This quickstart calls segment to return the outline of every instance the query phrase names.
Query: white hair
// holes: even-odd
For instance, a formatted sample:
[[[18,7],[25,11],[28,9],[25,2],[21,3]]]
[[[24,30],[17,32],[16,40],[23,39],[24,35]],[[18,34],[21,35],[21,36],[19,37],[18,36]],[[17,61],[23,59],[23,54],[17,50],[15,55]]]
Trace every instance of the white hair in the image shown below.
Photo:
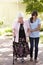
[[[18,18],[23,17],[24,19],[24,14],[21,12],[18,13]]]

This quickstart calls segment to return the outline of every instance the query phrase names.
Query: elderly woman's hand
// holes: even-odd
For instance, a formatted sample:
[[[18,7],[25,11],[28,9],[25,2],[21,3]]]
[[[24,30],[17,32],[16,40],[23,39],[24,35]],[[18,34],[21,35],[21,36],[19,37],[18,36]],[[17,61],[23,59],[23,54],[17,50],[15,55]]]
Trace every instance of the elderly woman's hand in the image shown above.
[[[15,35],[16,30],[14,28],[13,30],[12,33],[13,31],[13,36],[16,37],[16,33]]]
[[[29,28],[27,31],[29,34],[30,36],[31,31]]]

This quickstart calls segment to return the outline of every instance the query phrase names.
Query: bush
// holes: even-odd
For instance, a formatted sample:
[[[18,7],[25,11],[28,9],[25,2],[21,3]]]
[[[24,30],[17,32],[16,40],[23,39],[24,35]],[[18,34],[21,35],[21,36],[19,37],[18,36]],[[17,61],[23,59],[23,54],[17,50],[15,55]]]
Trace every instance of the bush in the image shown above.
[[[2,34],[2,32],[0,32],[0,37]]]
[[[3,21],[0,21],[0,26],[3,25]]]
[[[42,44],[43,42],[43,35],[40,35],[40,40]]]
[[[4,34],[5,32],[4,31],[0,31],[0,36]]]
[[[6,28],[5,31],[5,35],[8,36],[12,36],[12,29],[10,28]]]
[[[40,30],[42,33],[43,29],[43,28],[41,28]]]
[[[43,24],[41,24],[41,27],[40,31],[43,31]]]
[[[6,33],[11,32],[12,34],[12,29],[10,28],[6,28],[5,31]]]

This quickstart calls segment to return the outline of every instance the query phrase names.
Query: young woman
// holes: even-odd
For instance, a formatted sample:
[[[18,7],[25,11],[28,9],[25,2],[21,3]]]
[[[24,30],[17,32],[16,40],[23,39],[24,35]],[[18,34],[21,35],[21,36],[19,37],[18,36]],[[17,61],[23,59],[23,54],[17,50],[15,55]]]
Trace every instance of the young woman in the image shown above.
[[[32,62],[33,58],[33,52],[34,42],[35,44],[35,55],[34,58],[36,63],[37,61],[38,51],[38,47],[40,35],[39,36],[40,28],[40,18],[39,20],[37,11],[33,11],[32,15],[29,21],[30,27],[30,34],[29,38],[30,42],[30,59]]]
[[[29,26],[26,20],[23,19],[23,15],[24,14],[20,13],[19,12],[18,19],[15,23],[14,21],[13,30],[13,36],[15,36],[15,41],[14,46],[15,50],[14,48],[15,54],[17,57],[24,57],[28,55],[29,54],[29,50],[28,43],[26,40],[26,39],[28,35]]]

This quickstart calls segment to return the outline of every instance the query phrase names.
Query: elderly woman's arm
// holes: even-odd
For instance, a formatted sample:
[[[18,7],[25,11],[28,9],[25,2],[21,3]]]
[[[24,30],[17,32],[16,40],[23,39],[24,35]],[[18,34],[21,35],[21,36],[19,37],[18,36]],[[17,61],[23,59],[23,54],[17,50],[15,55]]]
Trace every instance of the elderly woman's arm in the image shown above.
[[[16,34],[16,23],[15,21],[12,25],[12,32],[13,36],[16,36],[15,32]]]
[[[30,32],[30,28],[28,28],[27,32],[30,34],[31,30]]]
[[[15,31],[15,29],[12,30],[13,36],[16,36]]]

